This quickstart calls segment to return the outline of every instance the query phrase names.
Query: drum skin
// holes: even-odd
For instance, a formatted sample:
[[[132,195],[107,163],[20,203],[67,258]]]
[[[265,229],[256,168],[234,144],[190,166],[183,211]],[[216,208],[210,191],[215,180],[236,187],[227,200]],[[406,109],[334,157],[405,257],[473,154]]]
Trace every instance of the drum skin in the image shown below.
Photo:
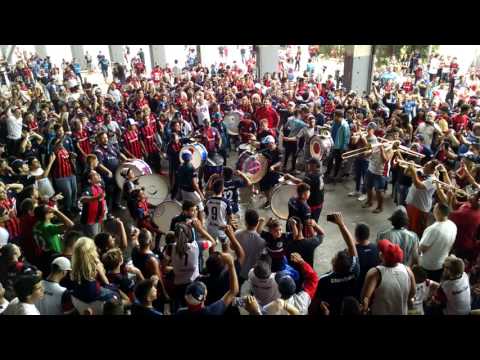
[[[271,205],[272,212],[280,219],[287,220],[288,216],[288,203],[291,198],[297,196],[297,185],[290,183],[280,183],[274,187],[272,192]]]
[[[115,178],[116,182],[121,190],[125,181],[124,177],[120,174],[123,168],[131,168],[137,178],[144,175],[151,175],[152,171],[149,165],[144,161],[139,159],[135,159],[135,160],[123,163],[124,164],[119,165],[117,169],[115,174]]]
[[[153,221],[159,228],[161,232],[167,233],[170,229],[170,225],[173,218],[178,215],[182,212],[182,205],[177,201],[169,200],[164,201],[156,207],[153,216]]]
[[[184,146],[181,150],[179,155],[180,163],[183,164],[183,161],[181,157],[184,152],[189,150],[192,155],[192,159],[191,162],[193,166],[195,169],[199,169],[203,162],[206,161],[208,153],[204,145],[200,143],[192,143],[194,144],[189,144]]]
[[[157,206],[161,203],[168,197],[169,191],[169,182],[167,177],[156,174],[140,176],[138,180],[139,185],[145,189],[144,191],[147,199],[148,203],[154,206]]]
[[[258,153],[252,153],[248,151],[243,152],[245,153],[240,154],[239,158],[237,162],[237,170],[239,170],[249,177],[252,183],[255,184],[261,181],[266,174],[268,170],[268,162],[267,158],[263,155]]]
[[[233,111],[224,116],[223,121],[227,129],[228,134],[232,136],[236,136],[239,135],[238,126],[241,120],[242,116],[243,115],[239,112],[237,111]]]
[[[310,155],[311,157],[322,161],[326,159],[330,153],[333,147],[333,141],[331,137],[320,135],[314,135],[310,141]]]

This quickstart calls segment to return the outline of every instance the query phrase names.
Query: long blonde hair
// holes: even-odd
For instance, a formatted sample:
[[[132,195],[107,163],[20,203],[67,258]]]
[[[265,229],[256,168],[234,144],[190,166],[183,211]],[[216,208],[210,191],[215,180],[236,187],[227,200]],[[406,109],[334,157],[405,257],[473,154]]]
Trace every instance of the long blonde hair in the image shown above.
[[[89,280],[87,281],[95,280],[97,273],[97,264],[99,261],[99,257],[96,246],[93,240],[87,237],[82,237],[77,240],[74,246],[72,260],[72,270],[71,275],[73,280],[80,283],[84,280]]]

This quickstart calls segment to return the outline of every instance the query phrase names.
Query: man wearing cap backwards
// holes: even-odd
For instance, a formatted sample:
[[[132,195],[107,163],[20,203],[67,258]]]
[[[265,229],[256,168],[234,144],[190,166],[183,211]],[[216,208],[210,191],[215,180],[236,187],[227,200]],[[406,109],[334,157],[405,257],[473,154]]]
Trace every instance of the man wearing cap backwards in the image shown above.
[[[403,206],[394,211],[392,215],[388,219],[392,223],[392,228],[384,231],[380,231],[377,235],[377,242],[382,239],[386,239],[399,246],[402,250],[404,255],[402,263],[410,267],[418,263],[419,251],[419,239],[417,234],[405,228],[408,224],[408,216],[404,207]]]
[[[207,306],[204,305],[207,297],[207,289],[205,284],[199,281],[192,282],[186,289],[185,294],[185,299],[187,304],[187,308],[182,308],[177,311],[176,315],[180,316],[197,315],[223,315],[228,307],[233,301],[239,290],[237,275],[232,255],[227,253],[222,253],[221,258],[228,268],[229,276],[229,290],[224,294],[222,298]]]
[[[260,191],[264,192],[267,200],[264,206],[266,208],[270,206],[271,195],[272,189],[278,182],[280,175],[277,171],[279,170],[282,165],[281,158],[281,153],[276,144],[273,136],[269,135],[264,138],[262,142],[266,147],[266,149],[262,150],[261,153],[268,161],[267,166],[268,166],[266,175],[262,178],[259,184],[260,188]]]
[[[426,271],[428,278],[435,281],[439,281],[442,275],[443,267],[443,263],[452,249],[457,233],[457,227],[448,217],[450,210],[448,205],[441,203],[437,203],[434,208],[433,212],[435,219],[435,223],[426,228],[420,242],[420,251],[422,254],[419,260],[420,266]]]
[[[176,177],[178,181],[178,185],[181,192],[181,196],[183,201],[188,200],[193,202],[198,208],[198,214],[199,220],[203,222],[203,209],[204,211],[203,201],[206,201],[203,193],[199,186],[199,176],[197,171],[196,171],[191,163],[192,156],[189,151],[184,151],[181,156],[184,162],[178,170]]]
[[[415,278],[410,268],[402,264],[403,258],[403,252],[399,246],[392,243],[384,238],[378,242],[378,247],[382,264],[374,268],[370,269],[367,273],[361,296],[363,310],[366,314],[370,308],[372,315],[408,315],[408,301],[415,296],[416,288]]]
[[[72,309],[72,305],[70,295],[66,288],[59,285],[59,284],[68,274],[72,270],[70,260],[64,257],[58,257],[51,262],[51,271],[48,277],[41,282],[44,289],[44,297],[36,302],[35,305],[38,309],[41,315],[62,315],[67,311]]]
[[[5,310],[1,315],[40,315],[40,312],[34,304],[44,296],[43,287],[41,280],[42,280],[41,276],[37,274],[27,274],[25,275],[19,275],[15,282],[14,287],[17,297],[13,299]]]

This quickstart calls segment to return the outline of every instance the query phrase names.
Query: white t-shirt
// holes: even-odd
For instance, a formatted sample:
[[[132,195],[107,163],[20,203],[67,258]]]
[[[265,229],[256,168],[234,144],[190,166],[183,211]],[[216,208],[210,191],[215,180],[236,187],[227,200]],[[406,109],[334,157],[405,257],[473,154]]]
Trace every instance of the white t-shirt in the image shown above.
[[[300,312],[300,315],[308,315],[308,309],[310,305],[311,301],[310,296],[304,291],[295,294],[285,301],[290,305],[294,307]],[[279,305],[275,300],[265,306],[263,309],[263,313],[266,315],[289,315],[288,311],[285,310],[284,307],[279,307]]]
[[[433,271],[442,269],[443,264],[449,253],[455,241],[457,233],[457,225],[450,220],[440,222],[436,222],[425,229],[419,245],[431,246],[430,247],[427,252],[423,253],[420,257],[419,262],[421,266],[427,270]]]
[[[446,307],[444,310],[444,315],[468,315],[471,310],[471,292],[470,288],[468,275],[464,272],[460,279],[443,281],[440,285],[441,288],[447,298]]]
[[[411,313],[415,315],[424,315],[424,311],[423,304],[431,295],[431,283],[427,284],[426,280],[425,282],[419,283],[416,284],[416,293],[413,300],[413,305],[410,312]]]
[[[423,182],[426,188],[427,189],[417,189],[413,184],[409,189],[409,191],[406,199],[406,203],[415,207],[421,211],[427,213],[431,210],[433,202],[433,195],[436,191],[436,187],[433,182],[434,178],[430,176]]]
[[[16,299],[13,299],[5,310],[2,315],[40,315],[40,313],[34,304],[31,304],[20,302],[18,298],[14,298]]]
[[[440,61],[436,58],[432,58],[430,63],[429,72],[429,73],[434,75],[437,74],[439,66],[440,66]]]
[[[196,108],[196,113],[198,121],[198,125],[201,126],[203,126],[206,119],[210,121],[209,106],[208,102],[206,101],[205,100],[201,106],[199,103],[197,103]]]
[[[17,140],[21,139],[22,135],[22,130],[23,120],[21,117],[17,119],[9,110],[7,114],[8,114],[8,117],[6,122],[7,128],[7,137],[8,139]]]
[[[62,301],[62,297],[64,293],[67,289],[54,282],[43,280],[42,282],[44,289],[44,297],[35,304],[38,309],[42,315],[63,315]]]
[[[0,227],[0,248],[8,243],[9,236],[9,232],[3,227]]]
[[[174,285],[180,285],[187,284],[194,281],[200,274],[199,271],[199,254],[200,250],[199,246],[196,241],[191,241],[193,242],[187,244],[188,248],[184,257],[180,257],[176,251],[176,246],[173,247],[172,256],[172,263],[174,270],[175,277],[174,278]],[[207,249],[210,242],[204,241],[200,241],[201,246],[203,250]],[[185,262],[185,255],[188,258]]]
[[[118,89],[113,89],[115,90],[109,90],[109,94],[112,95],[115,100],[115,103],[117,103],[121,102],[122,98],[122,94],[121,93]]]
[[[425,123],[421,123],[418,127],[418,133],[423,135],[424,137],[424,143],[430,147],[432,143],[435,130],[435,125],[428,124],[424,122]],[[441,132],[441,130],[437,124],[438,130],[440,130]]]

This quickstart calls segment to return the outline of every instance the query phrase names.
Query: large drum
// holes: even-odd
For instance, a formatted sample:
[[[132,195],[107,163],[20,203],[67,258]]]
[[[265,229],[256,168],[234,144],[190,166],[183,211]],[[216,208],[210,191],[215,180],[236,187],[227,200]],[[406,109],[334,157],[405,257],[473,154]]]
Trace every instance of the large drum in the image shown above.
[[[223,157],[217,153],[214,153],[211,157],[209,156],[206,161],[205,166],[205,181],[209,181],[207,180],[214,174],[220,174],[220,176],[223,172],[223,169],[224,161]]]
[[[202,162],[206,161],[208,153],[204,145],[200,143],[192,143],[194,144],[189,144],[184,146],[181,150],[179,155],[180,159],[180,162],[183,163],[182,156],[182,155],[185,151],[189,151],[192,155],[192,159],[191,162],[193,166],[195,169],[199,169],[202,164]]]
[[[148,203],[154,206],[157,206],[166,199],[169,193],[169,182],[167,178],[163,176],[157,174],[148,175],[142,176],[138,178],[138,184],[146,190],[144,190]]]
[[[271,208],[273,213],[280,219],[287,220],[288,216],[288,203],[291,198],[297,196],[297,185],[288,182],[284,182],[276,185],[272,191],[271,204]]]
[[[37,180],[37,186],[40,196],[45,196],[49,198],[53,197],[55,195],[55,191],[53,187],[49,178],[45,178],[45,177]]]
[[[237,111],[233,111],[224,116],[223,121],[227,129],[228,134],[234,136],[240,135],[239,134],[239,132],[238,127],[242,117],[242,113],[241,113]]]
[[[263,155],[259,153],[254,153],[249,151],[245,151],[240,155],[238,159],[236,169],[246,174],[250,179],[253,184],[260,182],[262,178],[266,175],[268,168],[268,162],[267,158]]]
[[[132,169],[136,177],[147,175],[151,175],[152,171],[149,165],[144,161],[139,159],[135,159],[135,160],[123,163],[119,165],[116,171],[115,178],[117,184],[121,189],[125,181],[124,177],[120,174],[123,168],[128,168]]]
[[[333,147],[333,140],[331,137],[322,135],[315,135],[311,138],[309,148],[310,146],[310,156],[321,161],[325,160],[329,155]]]
[[[161,232],[167,233],[170,229],[170,225],[173,218],[178,215],[182,212],[182,206],[179,202],[172,200],[166,200],[159,204],[156,208],[153,215],[153,221],[159,228]]]

